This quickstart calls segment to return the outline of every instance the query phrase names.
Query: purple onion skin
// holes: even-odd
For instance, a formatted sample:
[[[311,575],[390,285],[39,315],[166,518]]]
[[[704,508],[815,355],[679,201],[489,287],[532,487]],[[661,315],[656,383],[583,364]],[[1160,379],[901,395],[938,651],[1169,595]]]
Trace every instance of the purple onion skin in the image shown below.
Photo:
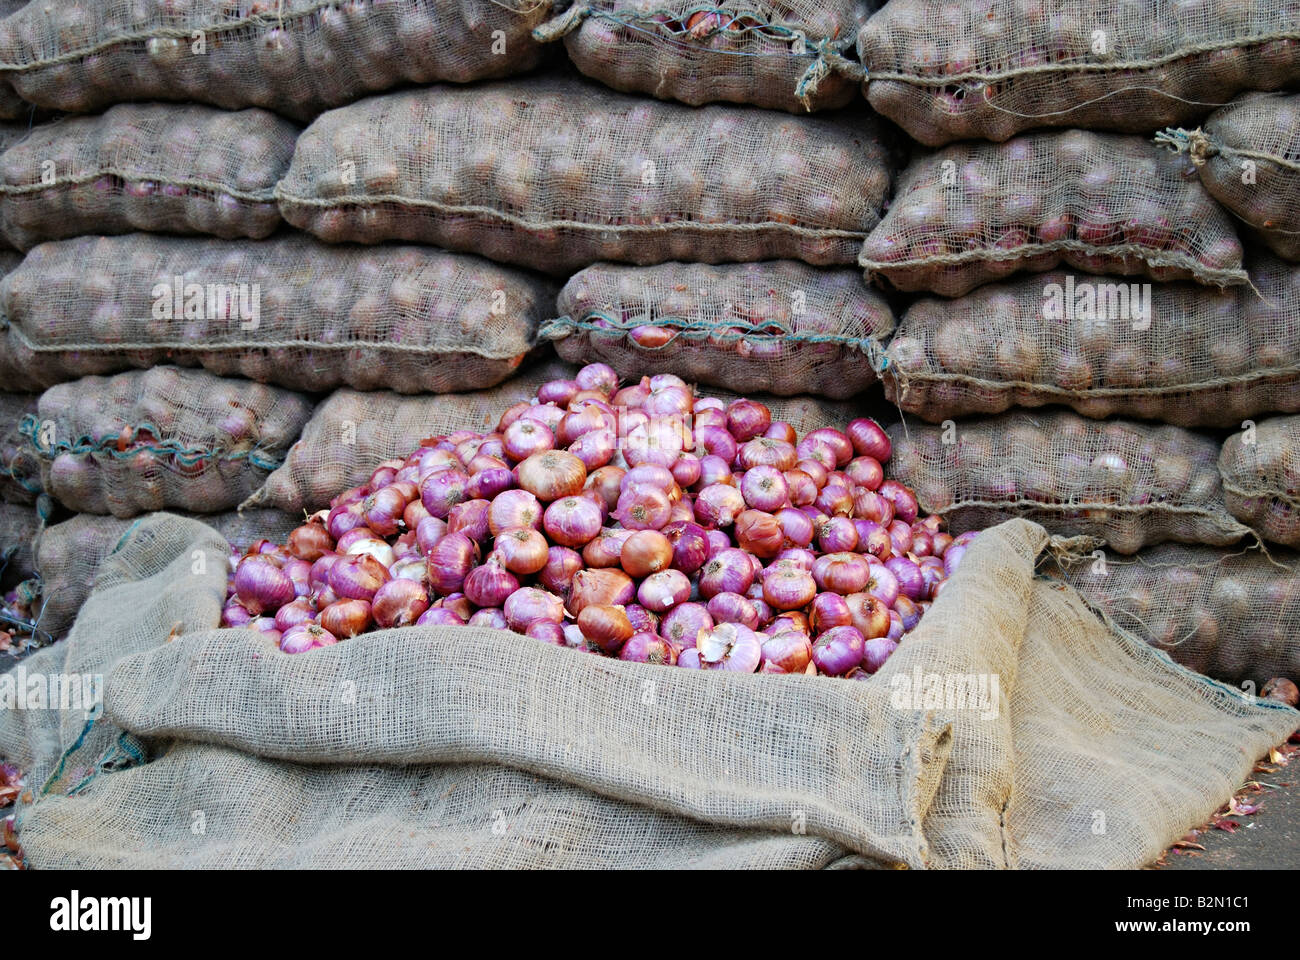
[[[422,614],[416,621],[416,626],[464,626],[467,622],[453,611],[440,607],[431,607]]]
[[[745,597],[735,593],[723,592],[714,595],[707,604],[708,613],[716,623],[740,623],[752,630],[758,628],[758,613],[752,601]]]
[[[913,601],[921,600],[925,593],[925,583],[920,570],[914,562],[904,557],[892,557],[885,561],[885,566],[897,579],[899,586],[900,593]]]
[[[728,592],[744,594],[754,581],[754,572],[750,555],[736,548],[729,548],[719,553],[705,564],[701,572],[699,582],[700,595],[707,600],[719,593]]]
[[[898,579],[890,568],[885,563],[872,565],[866,586],[865,591],[878,599],[887,607],[892,607],[900,594],[900,584]]]
[[[704,605],[698,603],[688,602],[675,607],[664,615],[660,622],[660,634],[682,649],[693,649],[700,631],[714,627],[714,620]]]
[[[915,628],[921,619],[921,611],[918,606],[905,595],[900,595],[895,603],[894,608],[898,613],[903,625],[904,633],[909,632]]]
[[[688,669],[701,669],[701,664],[698,650],[693,647],[682,651],[678,657],[677,666]]]
[[[509,629],[504,613],[500,608],[483,608],[478,610],[469,618],[468,625],[503,630]]]
[[[564,629],[561,624],[550,621],[535,621],[527,626],[524,632],[526,636],[557,646],[566,646]]]
[[[905,633],[901,617],[896,610],[890,609],[889,613],[890,617],[890,627],[885,637],[895,642],[899,642]]]
[[[897,649],[898,643],[886,636],[871,639],[865,642],[863,657],[861,663],[862,669],[869,673],[874,674],[882,667],[887,659]]]
[[[677,657],[672,646],[661,638],[650,632],[639,632],[630,637],[619,652],[619,659],[630,662],[663,665],[676,665]]]
[[[813,660],[820,672],[839,677],[861,663],[865,647],[865,641],[860,631],[850,625],[832,628],[816,638],[813,645]]]

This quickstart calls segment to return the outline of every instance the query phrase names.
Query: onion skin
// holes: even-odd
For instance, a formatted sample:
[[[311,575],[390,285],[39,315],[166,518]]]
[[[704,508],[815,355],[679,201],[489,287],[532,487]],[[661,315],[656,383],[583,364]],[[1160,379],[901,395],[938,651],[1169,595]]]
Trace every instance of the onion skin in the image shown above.
[[[698,603],[686,602],[674,607],[663,616],[660,623],[660,634],[681,649],[693,648],[699,633],[714,626],[714,621],[706,607]]]
[[[531,623],[542,619],[559,624],[563,621],[564,606],[559,597],[537,588],[525,587],[515,592],[506,600],[503,610],[506,620],[511,629],[517,632],[524,632]]]
[[[429,607],[429,596],[423,585],[412,580],[400,579],[387,582],[377,590],[371,605],[371,613],[377,625],[382,628],[404,627],[413,625]]]
[[[813,645],[812,659],[820,671],[832,676],[841,676],[861,663],[865,647],[865,641],[861,633],[853,626],[841,626],[832,629],[818,636]]]
[[[516,479],[519,487],[532,494],[541,502],[548,503],[566,497],[575,497],[580,494],[586,481],[587,471],[582,461],[572,454],[561,450],[551,450],[532,455],[520,463],[516,469]]]
[[[630,638],[634,635],[635,631],[623,607],[609,604],[592,604],[583,608],[577,619],[577,624],[584,637],[603,651],[610,654],[617,653]]]
[[[585,569],[578,572],[574,577],[568,600],[568,611],[575,617],[579,616],[585,607],[592,604],[622,606],[630,604],[636,595],[635,583],[620,569],[607,568],[594,570]]]

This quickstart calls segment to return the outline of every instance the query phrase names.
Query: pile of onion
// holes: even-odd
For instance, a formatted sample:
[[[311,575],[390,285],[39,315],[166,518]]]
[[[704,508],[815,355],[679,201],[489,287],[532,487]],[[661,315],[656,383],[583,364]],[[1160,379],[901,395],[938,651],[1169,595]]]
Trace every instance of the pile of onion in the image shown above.
[[[422,625],[470,625],[512,630],[548,643],[637,662],[748,672],[819,674],[863,679],[877,671],[942,590],[974,535],[948,536],[938,516],[920,517],[913,491],[885,477],[891,442],[876,421],[858,418],[841,429],[821,428],[800,437],[760,402],[703,397],[675,375],[652,376],[620,389],[613,369],[592,363],[571,379],[542,384],[533,400],[509,408],[489,435],[464,431],[431,439],[405,458],[379,463],[366,483],[344,492],[279,544],[259,540],[234,565],[222,625],[260,630],[290,654],[304,652],[377,629]]]

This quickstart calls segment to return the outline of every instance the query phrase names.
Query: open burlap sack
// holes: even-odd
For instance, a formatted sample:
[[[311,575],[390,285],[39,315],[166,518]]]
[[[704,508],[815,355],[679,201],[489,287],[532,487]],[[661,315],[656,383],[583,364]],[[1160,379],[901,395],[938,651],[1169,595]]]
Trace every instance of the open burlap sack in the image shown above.
[[[925,298],[910,305],[889,345],[882,378],[887,397],[905,411],[933,422],[970,415],[999,413],[1015,406],[1067,405],[1088,417],[1128,416],[1190,426],[1233,427],[1264,412],[1300,412],[1300,269],[1263,254],[1251,258],[1250,274],[1257,291],[1242,287],[1212,290],[1197,285],[1132,283],[1129,279],[1057,271],[984,286],[956,299]]]
[[[1235,542],[1250,532],[1227,512],[1216,461],[1220,447],[1214,438],[1177,427],[1118,420],[1098,422],[1058,409],[1039,413],[1013,412],[993,417],[930,425],[902,422],[887,428],[894,447],[889,465],[890,476],[913,489],[924,512],[942,514],[954,532],[986,528],[1010,517],[1027,517],[1059,535],[1100,538],[1120,554],[1132,554],[1143,546],[1168,541],[1224,546]]]
[[[107,378],[90,377],[53,387],[41,395],[36,416],[25,419],[22,431],[41,463],[43,489],[70,510],[127,517],[170,507],[202,513],[216,513],[233,508],[254,491],[283,460],[284,453],[309,419],[313,404],[307,397],[279,388],[172,367],[157,367]]]
[[[84,376],[173,362],[310,392],[321,392],[343,386],[414,393],[482,389],[513,374],[535,342],[538,322],[553,315],[555,287],[543,279],[472,256],[416,246],[331,246],[294,232],[255,243],[133,234],[115,237],[85,237],[39,245],[0,285],[0,306],[11,323],[8,345],[33,380],[47,386]]]
[[[1072,130],[1026,134],[1004,144],[964,143],[917,155],[901,175],[888,213],[865,241],[858,263],[873,277],[904,291],[924,290],[957,297],[978,286],[1022,271],[1041,272],[1062,264],[1094,274],[1142,275],[1161,281],[1188,279],[1216,287],[1247,283],[1242,247],[1231,219],[1196,180],[1183,177],[1185,161],[1138,136]]]
[[[1300,261],[1300,95],[1256,93],[1246,94],[1212,114],[1201,127],[1194,130],[1172,129],[1157,135],[1157,140],[1179,151],[1186,151],[1210,194],[1249,226],[1278,255],[1290,261]]]
[[[533,399],[539,386],[547,380],[572,378],[578,367],[546,360],[530,366],[519,375],[490,390],[467,393],[409,397],[387,392],[362,393],[345,389],[335,392],[317,407],[298,441],[290,448],[283,463],[241,508],[264,506],[294,513],[324,509],[337,494],[365,482],[380,463],[390,458],[406,458],[424,439],[462,430],[490,433],[509,406]],[[852,417],[849,404],[834,404],[807,397],[782,398],[758,397],[771,408],[773,419],[790,423],[800,435],[818,427],[847,423]],[[709,390],[709,395],[735,399],[727,391]]]
[[[857,32],[878,4],[878,0],[794,0],[778,5],[750,0],[731,0],[716,4],[672,0],[581,0],[537,32],[548,39],[563,34],[568,55],[581,72],[621,91],[642,93],[695,105],[728,100],[799,113],[847,105],[862,77],[860,67],[844,55],[852,50]]]
[[[205,527],[173,516],[147,517],[109,560],[69,639],[29,660],[26,669],[105,676],[103,710],[0,712],[0,756],[25,764],[37,789],[18,811],[20,841],[34,867],[813,867],[871,863],[940,867],[1137,867],[1223,803],[1263,753],[1296,728],[1300,714],[1278,704],[1256,702],[1172,664],[1165,655],[1094,618],[1077,595],[1033,574],[1048,538],[1041,528],[1019,520],[981,536],[920,627],[870,683],[702,672],[610,661],[484,628],[413,628],[371,634],[302,656],[286,656],[251,631],[214,631],[225,589],[215,561],[195,573],[194,551],[220,559],[228,546]],[[961,696],[965,678],[984,677],[988,698]]]
[[[11,503],[32,505],[42,490],[39,462],[20,431],[24,418],[37,412],[38,394],[6,394],[0,393],[0,500]]]
[[[925,144],[938,145],[960,139],[1005,140],[1020,130],[1047,125],[1143,132],[1201,117],[1241,89],[1271,90],[1300,80],[1300,5],[1293,0],[1241,4],[1232,0],[1161,0],[1137,4],[1124,0],[1008,0],[1004,2],[953,3],[946,0],[892,0],[863,27],[858,39],[859,54],[867,75],[865,92],[872,105]]]
[[[560,356],[574,363],[604,361],[625,376],[672,373],[694,383],[718,385],[740,392],[768,392],[779,395],[816,394],[842,399],[858,394],[877,380],[872,365],[893,326],[893,314],[884,299],[863,284],[860,275],[850,270],[821,270],[791,261],[768,261],[762,263],[717,266],[675,263],[646,267],[597,264],[573,276],[561,291],[555,308],[559,318],[543,326],[542,336],[554,339]]]
[[[41,526],[40,516],[34,508],[29,505],[0,502],[0,586],[8,587],[33,576],[35,569],[33,545]]]
[[[300,137],[289,172],[276,188],[285,220],[329,242],[417,241],[566,275],[601,259],[646,265],[668,261],[725,262],[791,258],[818,265],[851,264],[868,231],[878,222],[891,180],[891,155],[876,119],[862,112],[826,119],[795,118],[756,109],[716,106],[694,108],[613,93],[596,85],[560,76],[463,88],[436,86],[375,97],[322,115]]]
[[[94,117],[69,117],[35,127],[30,134],[0,155],[0,228],[8,242],[24,251],[43,241],[87,234],[116,234],[137,230],[209,234],[227,239],[269,236],[282,222],[272,191],[288,166],[299,130],[295,125],[260,108],[231,112],[198,105],[122,104]]]
[[[1300,553],[1272,548],[1269,552],[1164,544],[1128,557],[1099,551],[1088,557],[1060,558],[1042,568],[1046,574],[1067,581],[1091,606],[1120,627],[1169,654],[1179,664],[1255,693],[1271,678],[1281,676],[1300,683]]]
[[[35,543],[34,568],[40,579],[38,608],[41,630],[58,639],[66,634],[93,588],[102,563],[144,519],[128,519],[79,513],[70,519],[44,528]],[[241,555],[253,542],[265,538],[282,544],[291,531],[302,522],[302,517],[278,511],[253,509],[246,511],[195,516],[191,518],[214,528]]]
[[[194,0],[101,0],[85,4],[30,4],[0,26],[0,74],[30,102],[69,112],[93,111],[118,102],[149,99],[195,101],[232,109],[258,105],[298,119],[309,119],[323,110],[402,83],[465,82],[528,70],[538,62],[541,50],[529,32],[550,15],[550,0],[394,0],[382,3],[340,3],[336,0],[266,0],[234,4]]]
[[[1226,506],[1233,515],[1268,540],[1294,547],[1300,546],[1300,416],[1270,418],[1229,436],[1223,445],[1218,461]]]

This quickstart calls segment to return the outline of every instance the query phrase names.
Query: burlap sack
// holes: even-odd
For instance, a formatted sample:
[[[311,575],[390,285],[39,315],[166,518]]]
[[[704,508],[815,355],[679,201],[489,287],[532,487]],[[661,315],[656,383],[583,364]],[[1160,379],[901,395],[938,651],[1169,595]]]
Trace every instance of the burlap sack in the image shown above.
[[[1039,413],[1016,412],[935,426],[904,422],[887,428],[894,446],[889,466],[891,477],[913,489],[923,510],[944,515],[953,532],[985,528],[1010,517],[1028,517],[1057,535],[1101,538],[1118,553],[1131,554],[1146,545],[1171,541],[1222,546],[1234,543],[1249,532],[1226,509],[1216,461],[1220,445],[1213,438],[1176,427],[1115,420],[1102,422],[1085,419],[1066,411],[1050,410]]]
[[[696,105],[726,100],[799,113],[847,105],[853,99],[862,76],[859,66],[844,55],[851,51],[858,31],[878,4],[877,0],[793,0],[781,5],[743,0],[714,5],[682,0],[595,0],[577,3],[537,33],[548,38],[563,34],[568,55],[581,72],[623,92],[639,92]]]
[[[862,284],[860,275],[850,270],[820,270],[792,261],[770,261],[754,264],[714,266],[676,263],[634,268],[599,263],[573,276],[560,293],[556,308],[559,318],[542,327],[542,336],[554,339],[560,356],[574,363],[604,361],[624,375],[673,373],[691,382],[723,386],[739,392],[768,392],[779,395],[814,394],[847,399],[876,381],[872,365],[895,322],[886,300]]]
[[[1130,558],[1108,553],[1050,566],[1045,571],[1070,583],[1090,604],[1116,624],[1171,655],[1178,663],[1217,679],[1256,693],[1268,679],[1280,676],[1300,681],[1300,554],[1273,549],[1271,557],[1254,550],[1231,552],[1214,548],[1167,544],[1144,550]]]
[[[269,472],[279,466],[290,443],[297,437],[312,411],[309,399],[283,389],[172,367],[158,367],[108,378],[90,377],[54,387],[42,394],[37,415],[24,420],[23,433],[40,459],[44,490],[71,510],[129,518],[144,512],[172,507],[204,514],[232,509],[259,487]]]
[[[35,127],[30,134],[0,155],[0,229],[9,243],[25,251],[42,241],[86,234],[119,234],[134,230],[210,234],[228,239],[269,236],[282,222],[272,192],[288,166],[299,130],[293,124],[264,110],[224,111],[198,105],[122,104],[96,117],[70,117]]]
[[[40,465],[21,432],[22,423],[25,417],[36,413],[38,396],[34,394],[0,394],[0,500],[10,503],[32,505],[41,491]]]
[[[18,120],[28,115],[32,106],[22,99],[7,78],[0,77],[0,120]],[[0,0],[0,22],[11,16],[28,4],[29,0]]]
[[[29,505],[0,502],[0,587],[8,588],[33,576],[35,569],[33,543],[39,531],[41,522],[38,512]]]
[[[290,232],[258,243],[136,235],[82,238],[40,245],[0,285],[0,307],[12,323],[8,344],[31,378],[46,386],[83,376],[171,362],[318,393],[345,385],[365,390],[385,388],[405,393],[479,389],[499,383],[513,372],[536,341],[537,324],[553,314],[555,286],[539,278],[468,255],[415,246],[332,246]]]
[[[143,518],[129,520],[90,514],[79,514],[66,521],[46,527],[35,542],[34,567],[40,577],[39,620],[40,628],[55,639],[65,636],[93,587],[102,564],[136,527],[145,522]],[[300,522],[302,517],[273,510],[250,510],[243,513],[232,512],[208,515],[196,515],[192,518],[213,528],[236,550],[243,554],[254,541],[265,538],[281,544]]]
[[[1138,867],[1218,808],[1264,752],[1296,727],[1300,714],[1278,704],[1252,701],[1192,673],[1125,633],[1108,631],[1073,593],[1034,576],[1034,562],[1049,540],[1041,529],[1020,520],[981,537],[917,631],[870,683],[688,671],[609,661],[483,628],[412,628],[373,634],[292,658],[250,631],[214,631],[225,589],[215,562],[194,573],[194,550],[223,557],[225,543],[193,522],[157,515],[145,520],[109,560],[68,641],[35,656],[26,669],[106,676],[103,711],[8,710],[0,714],[0,755],[25,765],[38,787],[18,811],[20,840],[33,867],[814,867],[874,863],[923,867]],[[955,679],[983,677],[991,698],[964,698]]]
[[[289,172],[277,188],[285,220],[329,242],[418,241],[567,275],[598,260],[652,264],[671,260],[713,262],[792,258],[819,265],[850,264],[867,233],[877,222],[890,185],[890,160],[875,119],[859,113],[832,119],[798,119],[753,109],[715,106],[695,109],[618,94],[569,78],[544,78],[463,89],[439,86],[376,97],[323,115],[301,135]]]
[[[1233,516],[1253,529],[1266,539],[1293,547],[1300,546],[1300,417],[1278,417],[1255,424],[1251,423],[1243,430],[1228,437],[1223,445],[1218,461],[1226,506]]]
[[[1242,89],[1271,90],[1300,80],[1300,5],[1293,0],[1237,4],[1224,0],[1158,0],[1138,5],[1125,0],[1015,0],[999,3],[953,3],[946,0],[892,0],[863,27],[857,48],[867,76],[865,93],[875,109],[899,123],[914,138],[932,146],[968,137],[1004,141],[1020,130],[1048,125],[1142,132],[1199,118]]]
[[[1242,248],[1228,214],[1218,206],[1199,183],[1182,176],[1185,161],[1139,137],[1076,130],[1023,135],[1006,144],[962,143],[918,155],[901,175],[889,211],[866,240],[858,263],[872,276],[902,291],[928,290],[945,296],[959,296],[982,284],[1024,270],[1039,272],[1064,264],[1090,273],[1147,276],[1160,281],[1187,279],[1218,286],[1248,282],[1242,266]]]
[[[1157,140],[1179,151],[1186,151],[1210,194],[1251,227],[1272,250],[1289,261],[1300,261],[1300,95],[1250,93],[1210,115],[1202,127],[1194,130],[1172,129],[1157,135]]]
[[[462,430],[491,433],[504,412],[516,403],[533,399],[539,385],[550,379],[571,379],[577,367],[548,362],[530,366],[521,374],[494,389],[471,393],[408,397],[384,392],[361,393],[344,389],[335,392],[317,407],[299,440],[290,448],[284,462],[240,508],[263,506],[294,513],[324,509],[336,495],[365,482],[381,461],[407,457],[424,439]],[[830,404],[806,397],[782,398],[759,396],[771,408],[773,419],[790,423],[800,435],[818,427],[846,423],[853,417],[849,404]],[[709,395],[734,399],[727,391],[709,390]]]
[[[970,415],[999,413],[1013,406],[1067,405],[1088,417],[1129,416],[1189,426],[1233,427],[1264,412],[1300,412],[1300,269],[1261,254],[1249,263],[1253,289],[1241,287],[1213,290],[1192,284],[1134,284],[1125,278],[1054,272],[981,287],[956,300],[929,298],[912,303],[890,343],[882,377],[887,397],[903,410],[933,422]]]
[[[272,0],[234,5],[200,0],[103,0],[86,4],[31,4],[0,26],[0,72],[29,102],[72,112],[94,111],[117,102],[148,99],[195,101],[232,109],[258,105],[298,119],[309,119],[323,110],[402,83],[465,82],[528,70],[537,63],[541,52],[529,33],[551,13],[550,0],[397,0],[381,3],[340,3],[336,0]]]

